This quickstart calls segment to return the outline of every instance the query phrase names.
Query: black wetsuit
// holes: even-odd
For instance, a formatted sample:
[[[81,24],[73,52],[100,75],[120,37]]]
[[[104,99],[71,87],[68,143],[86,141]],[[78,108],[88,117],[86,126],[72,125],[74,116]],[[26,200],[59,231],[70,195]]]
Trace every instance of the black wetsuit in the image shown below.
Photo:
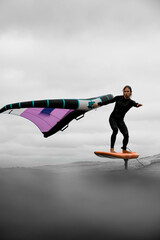
[[[114,145],[116,140],[116,136],[118,132],[118,128],[120,130],[124,137],[123,141],[123,145],[122,149],[125,150],[128,143],[129,137],[129,135],[127,127],[124,121],[125,114],[128,112],[131,107],[138,107],[136,102],[130,99],[125,99],[124,96],[116,96],[107,103],[107,104],[116,102],[115,103],[115,105],[114,109],[111,114],[109,120],[110,125],[113,131],[112,135],[111,136],[111,148],[114,148]],[[106,105],[104,104],[99,104],[102,105]]]

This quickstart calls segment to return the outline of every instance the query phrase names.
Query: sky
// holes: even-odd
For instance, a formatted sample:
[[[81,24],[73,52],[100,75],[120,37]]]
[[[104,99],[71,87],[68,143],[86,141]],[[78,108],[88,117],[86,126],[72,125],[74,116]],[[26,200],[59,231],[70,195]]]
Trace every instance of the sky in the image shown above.
[[[89,98],[108,94],[121,95],[123,87],[129,84],[133,90],[132,99],[144,106],[140,108],[132,108],[127,114],[125,120],[129,130],[130,138],[128,146],[131,150],[139,153],[143,157],[160,153],[160,112],[159,108],[160,96],[159,92],[160,88],[160,53],[160,17],[159,13],[160,5],[159,0],[26,0],[0,0],[0,80],[1,86],[0,107],[11,103],[34,100],[61,98]],[[111,104],[89,112],[78,122],[74,119],[64,132],[60,132],[46,139],[35,125],[27,120],[20,117],[1,114],[0,119],[0,167],[17,166],[31,166],[82,161],[105,161],[94,156],[94,150],[108,151],[110,147],[110,139],[111,131],[108,121],[109,116],[115,104]],[[115,150],[120,151],[122,139],[122,135],[118,133]]]

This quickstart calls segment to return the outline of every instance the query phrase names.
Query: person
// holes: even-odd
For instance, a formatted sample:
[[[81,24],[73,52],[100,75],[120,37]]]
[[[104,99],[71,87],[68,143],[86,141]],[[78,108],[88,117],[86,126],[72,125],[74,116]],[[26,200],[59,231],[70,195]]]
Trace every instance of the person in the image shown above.
[[[116,137],[119,129],[123,136],[123,141],[122,152],[125,153],[131,153],[131,152],[127,150],[127,146],[129,139],[129,134],[128,129],[124,121],[125,114],[133,107],[137,107],[137,108],[142,106],[142,104],[137,103],[131,99],[132,93],[132,88],[128,85],[123,88],[123,95],[117,96],[116,96],[108,102],[106,103],[96,103],[92,106],[94,107],[98,107],[99,104],[100,106],[115,102],[115,106],[109,118],[109,122],[112,130],[113,131],[111,137],[110,152],[115,152],[114,150],[114,146],[116,141]]]

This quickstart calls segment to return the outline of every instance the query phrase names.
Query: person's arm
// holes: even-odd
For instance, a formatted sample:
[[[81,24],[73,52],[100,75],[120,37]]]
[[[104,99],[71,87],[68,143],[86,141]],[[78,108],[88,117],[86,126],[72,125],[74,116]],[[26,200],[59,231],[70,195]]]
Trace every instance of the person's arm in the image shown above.
[[[92,108],[97,108],[97,107],[105,105],[116,102],[116,101],[118,97],[119,96],[117,96],[113,98],[108,101],[104,102],[106,101],[98,103],[94,103],[92,106]]]
[[[137,106],[138,107],[144,106],[143,105],[138,103]]]
[[[139,107],[143,106],[143,105],[136,102],[132,100],[131,99],[132,103],[132,106],[137,107]]]

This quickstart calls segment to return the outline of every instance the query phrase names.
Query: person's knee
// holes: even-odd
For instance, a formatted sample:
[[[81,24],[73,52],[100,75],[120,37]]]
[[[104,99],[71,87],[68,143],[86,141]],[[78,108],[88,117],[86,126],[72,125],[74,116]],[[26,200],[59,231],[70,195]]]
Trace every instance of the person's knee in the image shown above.
[[[113,128],[113,134],[116,135],[118,134],[118,128]]]

